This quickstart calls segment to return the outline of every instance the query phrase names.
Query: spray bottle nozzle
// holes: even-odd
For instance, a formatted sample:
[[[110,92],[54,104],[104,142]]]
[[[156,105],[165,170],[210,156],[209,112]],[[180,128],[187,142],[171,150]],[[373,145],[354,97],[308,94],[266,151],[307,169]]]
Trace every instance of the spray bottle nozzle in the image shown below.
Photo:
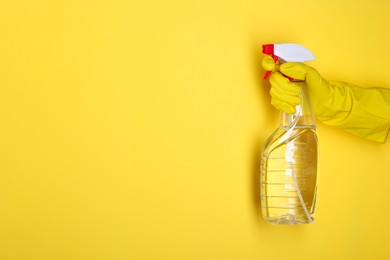
[[[265,54],[274,55],[274,44],[266,44],[262,45],[262,53]]]
[[[297,44],[264,44],[262,47],[262,53],[264,54],[271,55],[275,62],[279,60],[277,59],[282,59],[283,61],[290,62],[302,62],[314,60],[315,58],[314,56],[309,50],[302,46]],[[271,71],[267,71],[263,79],[267,79],[271,73]]]

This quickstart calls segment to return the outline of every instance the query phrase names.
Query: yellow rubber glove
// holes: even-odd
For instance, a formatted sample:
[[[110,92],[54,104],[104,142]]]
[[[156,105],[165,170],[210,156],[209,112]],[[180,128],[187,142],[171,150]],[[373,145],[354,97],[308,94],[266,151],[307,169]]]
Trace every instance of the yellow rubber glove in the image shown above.
[[[363,88],[350,84],[342,82],[329,82],[321,77],[321,75],[313,68],[301,63],[291,63],[282,63],[279,68],[280,72],[273,72],[270,78],[271,88],[270,93],[272,97],[271,103],[277,108],[288,113],[295,113],[295,107],[300,101],[299,94],[300,90],[298,86],[287,79],[281,73],[295,79],[306,81],[308,94],[316,117],[325,124],[338,127],[348,132],[367,139],[382,143],[386,142],[390,127],[390,89],[382,88]],[[272,58],[267,56],[263,61],[263,65],[264,69],[273,71],[275,68]]]

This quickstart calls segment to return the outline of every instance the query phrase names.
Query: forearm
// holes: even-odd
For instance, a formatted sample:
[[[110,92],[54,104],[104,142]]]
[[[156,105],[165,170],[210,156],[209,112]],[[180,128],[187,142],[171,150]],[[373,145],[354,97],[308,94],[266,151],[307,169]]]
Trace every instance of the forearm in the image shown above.
[[[331,98],[323,101],[323,106],[327,108],[322,111],[328,111],[321,114],[318,119],[326,124],[338,127],[355,135],[378,142],[385,143],[390,130],[390,89],[382,88],[364,88],[341,82],[329,82],[331,89],[331,95],[338,98]]]

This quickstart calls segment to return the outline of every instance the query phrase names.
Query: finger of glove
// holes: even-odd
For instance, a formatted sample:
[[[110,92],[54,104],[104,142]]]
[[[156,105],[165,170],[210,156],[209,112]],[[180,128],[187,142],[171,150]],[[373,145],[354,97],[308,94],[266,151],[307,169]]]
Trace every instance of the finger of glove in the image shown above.
[[[269,81],[273,89],[275,89],[280,93],[284,95],[295,96],[299,96],[301,90],[299,86],[297,84],[290,82],[290,80],[285,77],[280,73],[276,72],[273,72],[271,76]]]
[[[269,71],[273,71],[276,67],[276,65],[274,59],[269,55],[267,55],[263,58],[262,63],[262,68],[263,66],[264,70]]]
[[[295,106],[301,103],[301,99],[299,96],[295,95],[290,95],[283,92],[281,92],[277,89],[275,88],[271,88],[270,93],[272,98],[279,100],[292,106]]]
[[[275,98],[272,98],[271,103],[273,106],[279,110],[283,111],[289,114],[294,114],[296,111],[295,107],[289,104],[279,100]]]

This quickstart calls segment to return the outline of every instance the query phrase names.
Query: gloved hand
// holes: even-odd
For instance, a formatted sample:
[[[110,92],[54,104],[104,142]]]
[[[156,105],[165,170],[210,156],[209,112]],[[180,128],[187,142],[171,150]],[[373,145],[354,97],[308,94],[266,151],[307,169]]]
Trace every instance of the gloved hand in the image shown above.
[[[382,88],[362,88],[351,84],[340,82],[329,82],[323,78],[315,69],[302,63],[283,63],[278,67],[270,56],[266,56],[263,60],[262,64],[265,70],[269,70],[274,71],[271,75],[270,79],[271,87],[270,93],[272,97],[271,103],[277,108],[288,113],[295,113],[295,106],[301,102],[299,95],[300,91],[299,86],[291,82],[281,74],[283,74],[292,78],[306,81],[308,94],[315,114],[318,119],[326,124],[338,127],[358,136],[382,143],[386,141],[390,127],[390,89]]]

